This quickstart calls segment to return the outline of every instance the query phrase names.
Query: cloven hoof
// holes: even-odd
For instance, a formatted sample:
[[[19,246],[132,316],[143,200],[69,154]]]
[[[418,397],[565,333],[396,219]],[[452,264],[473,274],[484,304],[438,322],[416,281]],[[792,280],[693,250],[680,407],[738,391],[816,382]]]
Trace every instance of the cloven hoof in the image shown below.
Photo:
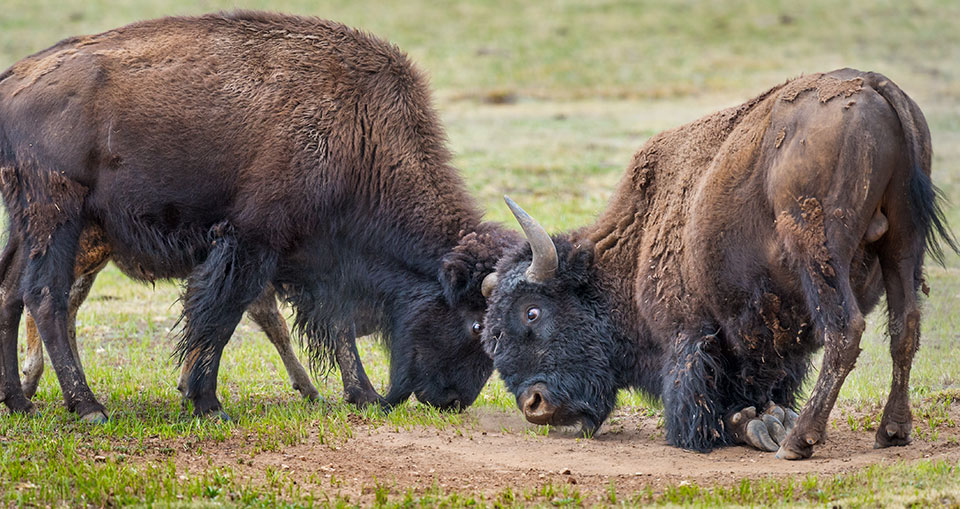
[[[100,425],[101,424],[105,424],[109,421],[107,415],[103,412],[98,410],[98,411],[89,412],[81,417],[82,421],[87,423]]]
[[[226,422],[230,422],[232,420],[230,416],[222,410],[215,410],[205,414],[204,417],[206,420]]]
[[[318,402],[322,403],[323,399],[320,395],[319,391],[315,388],[311,387],[304,389],[298,386],[294,386],[294,389],[301,393],[301,394],[307,401],[312,402]]]

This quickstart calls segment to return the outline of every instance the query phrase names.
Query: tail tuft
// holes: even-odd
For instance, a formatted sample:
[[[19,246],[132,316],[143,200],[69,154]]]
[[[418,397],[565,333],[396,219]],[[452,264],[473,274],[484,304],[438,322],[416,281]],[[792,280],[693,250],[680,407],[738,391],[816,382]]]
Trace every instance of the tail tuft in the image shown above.
[[[891,105],[899,119],[912,169],[909,188],[909,198],[915,227],[922,234],[924,241],[922,245],[924,252],[929,253],[940,265],[944,264],[944,243],[955,253],[960,253],[960,246],[946,221],[942,206],[945,200],[942,193],[932,182],[930,177],[931,163],[930,135],[925,118],[917,105],[893,82],[880,74],[868,73],[867,80],[876,91]]]
[[[960,253],[960,249],[955,236],[946,221],[942,205],[946,201],[941,190],[931,182],[930,176],[917,166],[914,170],[910,185],[910,192],[911,208],[915,214],[915,221],[919,230],[924,233],[924,240],[925,252],[930,254],[937,263],[944,266],[944,253],[943,244],[947,245],[954,253]]]

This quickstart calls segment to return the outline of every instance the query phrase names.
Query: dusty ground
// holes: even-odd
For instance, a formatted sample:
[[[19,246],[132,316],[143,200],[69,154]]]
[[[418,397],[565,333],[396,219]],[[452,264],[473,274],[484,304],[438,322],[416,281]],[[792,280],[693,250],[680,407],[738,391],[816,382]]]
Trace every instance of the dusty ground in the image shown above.
[[[175,447],[159,441],[133,462],[166,460],[172,453],[177,464],[193,474],[224,465],[255,483],[269,483],[270,475],[291,478],[304,490],[346,495],[359,502],[372,497],[376,484],[388,486],[394,494],[411,489],[419,493],[437,487],[462,493],[495,496],[510,486],[515,492],[547,485],[573,484],[584,496],[602,495],[612,480],[620,493],[631,493],[650,487],[658,491],[671,484],[693,483],[705,487],[739,483],[744,478],[826,476],[859,470],[866,466],[927,458],[960,461],[960,426],[960,402],[949,406],[950,423],[938,425],[935,440],[925,422],[915,422],[915,442],[907,447],[874,450],[874,430],[851,431],[846,418],[851,415],[861,419],[865,414],[849,409],[836,409],[832,415],[827,444],[816,449],[813,459],[797,462],[777,460],[773,454],[733,446],[702,455],[667,446],[655,417],[643,417],[621,410],[594,439],[577,439],[573,431],[553,431],[547,436],[540,435],[515,412],[471,410],[466,426],[445,430],[429,429],[397,430],[354,423],[354,437],[332,446],[312,440],[274,452],[253,453],[250,442],[236,437],[221,443],[203,443],[200,455],[192,452],[197,444]]]

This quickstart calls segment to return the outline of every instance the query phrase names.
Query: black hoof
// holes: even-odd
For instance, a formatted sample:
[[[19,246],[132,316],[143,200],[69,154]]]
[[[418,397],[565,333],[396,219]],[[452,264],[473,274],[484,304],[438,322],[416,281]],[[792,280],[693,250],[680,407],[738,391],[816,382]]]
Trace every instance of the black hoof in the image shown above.
[[[391,406],[386,399],[382,397],[374,391],[350,390],[346,390],[345,401],[359,408],[376,405],[388,412],[390,411]]]
[[[222,410],[217,410],[204,414],[204,419],[212,421],[229,422],[232,420],[230,416]]]
[[[102,411],[93,411],[81,416],[81,420],[87,423],[100,425],[108,423],[108,418],[106,414]]]
[[[7,395],[3,400],[3,402],[12,413],[19,414],[31,414],[34,410],[34,404],[21,393],[16,395]]]
[[[894,446],[903,446],[908,445],[913,441],[911,440],[912,422],[894,422],[882,423],[877,431],[874,448],[884,448]]]
[[[772,452],[783,451],[782,445],[787,441],[789,432],[796,426],[797,414],[789,408],[781,407],[770,401],[763,413],[758,414],[756,407],[751,406],[742,409],[726,419],[726,424],[735,442],[748,445],[762,451]]]

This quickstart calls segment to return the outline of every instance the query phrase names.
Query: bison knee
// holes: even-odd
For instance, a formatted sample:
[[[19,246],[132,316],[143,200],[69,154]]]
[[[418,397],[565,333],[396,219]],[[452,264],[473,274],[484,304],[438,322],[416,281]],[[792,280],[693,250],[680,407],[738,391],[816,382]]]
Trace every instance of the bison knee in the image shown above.
[[[57,311],[66,311],[66,304],[65,299],[56,299],[49,286],[28,288],[23,295],[23,301],[26,306],[35,320],[40,321],[48,319]]]

